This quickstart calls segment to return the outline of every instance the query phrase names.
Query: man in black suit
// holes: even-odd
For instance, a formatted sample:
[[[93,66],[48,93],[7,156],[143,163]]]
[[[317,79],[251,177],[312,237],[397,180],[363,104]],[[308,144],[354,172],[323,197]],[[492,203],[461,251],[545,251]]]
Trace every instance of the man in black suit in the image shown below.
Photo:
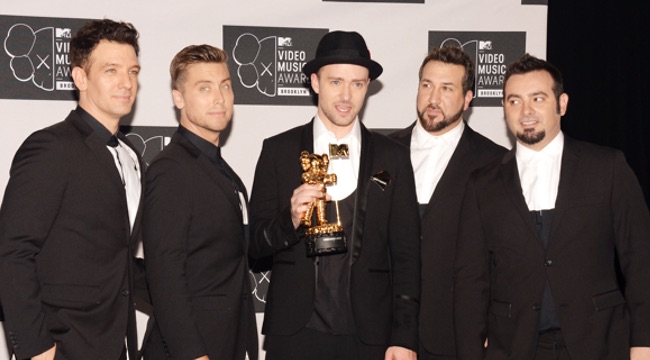
[[[510,130],[517,139],[516,147],[500,160],[474,174],[469,182],[463,205],[456,260],[454,310],[458,358],[465,360],[488,359],[556,359],[593,360],[650,359],[650,260],[650,216],[637,180],[619,151],[571,139],[562,133],[559,123],[567,108],[568,95],[564,93],[561,73],[549,63],[526,54],[508,67],[505,77],[503,99],[505,117]],[[623,287],[616,278],[619,271],[625,281]]]
[[[138,235],[141,194],[141,165],[135,149],[118,129],[120,118],[131,112],[138,88],[138,34],[132,25],[105,19],[89,22],[72,38],[70,55],[73,80],[79,92],[79,105],[64,121],[34,133],[21,146],[14,159],[0,214],[0,296],[6,317],[5,330],[14,354],[19,359],[126,359],[125,342],[126,336],[129,357],[135,360],[137,349],[136,328],[133,296],[134,254]]]
[[[411,161],[414,173],[421,219],[422,290],[419,323],[420,345],[418,359],[444,360],[455,359],[455,341],[453,327],[453,265],[461,206],[466,184],[471,172],[486,165],[505,153],[506,149],[495,144],[485,137],[472,130],[463,120],[463,112],[468,108],[473,96],[474,64],[460,47],[444,47],[433,49],[425,58],[420,68],[417,101],[418,122],[390,136],[411,149]]]
[[[317,115],[311,122],[265,140],[256,170],[251,201],[253,243],[258,254],[273,254],[272,276],[267,297],[263,332],[266,336],[267,359],[415,359],[417,348],[417,321],[420,280],[419,227],[413,177],[407,149],[381,135],[369,131],[362,125],[357,116],[363,105],[369,84],[381,74],[383,68],[371,59],[364,40],[358,33],[336,31],[325,35],[319,43],[315,59],[305,64],[304,73],[310,77],[312,88],[319,98]],[[305,245],[305,225],[301,225],[301,219],[312,203],[324,196],[339,203],[330,202],[326,210],[331,212],[339,208],[341,223],[347,235],[346,251],[307,257]],[[337,185],[328,187],[326,196],[322,185],[301,184],[301,168],[300,155],[303,150],[317,154],[341,155],[348,152],[350,156],[335,156],[331,158],[329,172],[337,175]],[[323,251],[331,249],[321,243]],[[331,148],[339,149],[333,153],[327,151]]]
[[[174,103],[180,111],[180,125],[171,142],[156,158],[147,169],[143,233],[147,277],[158,326],[145,350],[146,358],[154,360],[225,359],[240,360],[257,358],[257,330],[247,262],[248,234],[247,196],[245,187],[237,175],[221,156],[220,134],[228,125],[233,115],[234,97],[225,51],[208,45],[192,45],[181,50],[171,62],[172,91]]]

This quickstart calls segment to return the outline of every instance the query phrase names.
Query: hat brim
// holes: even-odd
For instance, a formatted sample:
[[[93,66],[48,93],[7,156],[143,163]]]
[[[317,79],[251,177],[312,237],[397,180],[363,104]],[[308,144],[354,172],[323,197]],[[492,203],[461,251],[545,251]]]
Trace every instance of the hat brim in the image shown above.
[[[369,70],[369,76],[370,80],[374,80],[382,74],[383,68],[380,64],[370,59],[357,57],[335,56],[326,56],[324,57],[316,58],[305,64],[303,71],[307,76],[311,76],[312,73],[316,73],[322,67],[326,65],[337,64],[348,64],[359,65],[365,67]]]

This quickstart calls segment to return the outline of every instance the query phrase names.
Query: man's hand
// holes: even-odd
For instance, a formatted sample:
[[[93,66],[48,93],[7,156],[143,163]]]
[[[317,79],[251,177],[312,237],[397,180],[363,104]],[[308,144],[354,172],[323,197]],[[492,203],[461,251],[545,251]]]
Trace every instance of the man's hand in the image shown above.
[[[40,354],[31,358],[33,360],[54,360],[55,355],[56,351],[56,343],[53,347],[43,353]]]
[[[630,359],[633,360],[650,360],[650,347],[631,347],[630,352]]]
[[[309,208],[311,203],[323,197],[324,193],[324,185],[313,185],[303,184],[295,189],[291,198],[291,212],[292,220],[295,230],[299,227],[302,217]],[[326,200],[330,200],[332,198],[326,193]]]
[[[197,360],[209,360],[209,358],[206,354],[205,356],[201,356],[201,357],[194,359]]]
[[[407,348],[402,347],[398,346],[392,346],[387,349],[385,356],[385,360],[417,360],[417,353]]]

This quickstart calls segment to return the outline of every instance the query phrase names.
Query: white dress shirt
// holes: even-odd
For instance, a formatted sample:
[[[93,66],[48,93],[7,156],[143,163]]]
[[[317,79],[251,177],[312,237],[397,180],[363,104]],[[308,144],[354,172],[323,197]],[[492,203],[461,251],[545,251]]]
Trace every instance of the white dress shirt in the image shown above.
[[[465,127],[464,121],[461,120],[457,126],[440,136],[435,136],[428,133],[417,120],[412,132],[410,150],[412,164],[415,178],[418,203],[423,204],[428,204],[430,199],[450,160],[457,146]]]
[[[361,142],[361,130],[357,119],[355,119],[352,130],[346,135],[340,139],[336,139],[336,135],[327,129],[321,119],[316,115],[313,128],[314,148],[314,154],[322,155],[323,154],[329,154],[329,144],[348,144],[349,156],[347,159],[342,158],[334,159],[330,158],[330,163],[328,173],[332,173],[337,175],[337,181],[336,185],[331,185],[326,188],[333,200],[342,200],[346,198],[356,190],[360,160]]]
[[[114,159],[118,171],[125,187],[130,225],[132,231],[140,202],[141,190],[141,173],[136,153],[128,146],[124,142],[118,138],[118,145],[115,147],[107,146]]]
[[[529,210],[533,211],[554,209],[557,196],[560,176],[562,155],[564,144],[564,137],[562,132],[559,132],[553,140],[545,147],[539,151],[534,151],[527,147],[517,143],[516,148],[516,158],[522,190]]]

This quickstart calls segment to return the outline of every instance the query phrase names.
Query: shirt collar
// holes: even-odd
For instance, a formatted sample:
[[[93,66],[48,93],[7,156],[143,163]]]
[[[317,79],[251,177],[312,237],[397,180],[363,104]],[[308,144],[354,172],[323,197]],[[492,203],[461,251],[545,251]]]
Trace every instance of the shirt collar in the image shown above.
[[[77,106],[75,110],[85,123],[89,125],[93,131],[93,133],[99,137],[104,143],[108,143],[109,139],[115,134],[111,134],[109,130],[102,124],[90,114],[81,107]]]
[[[527,163],[531,161],[540,155],[544,155],[546,157],[552,159],[557,159],[561,157],[563,151],[564,143],[564,136],[562,131],[560,131],[551,142],[542,149],[540,151],[536,151],[529,148],[518,143],[516,145],[516,156],[518,163]]]
[[[413,129],[412,136],[412,146],[416,148],[429,148],[435,145],[437,141],[441,141],[447,145],[455,148],[457,145],[461,137],[465,127],[464,121],[462,120],[453,128],[444,134],[439,136],[432,135],[423,128],[419,120],[416,120],[416,124]]]
[[[314,139],[318,140],[323,139],[327,139],[327,143],[348,143],[349,145],[351,139],[357,141],[355,142],[360,142],[361,134],[358,118],[355,118],[353,127],[349,133],[340,139],[337,139],[333,132],[328,130],[323,122],[317,114],[314,121]]]
[[[209,159],[214,160],[220,159],[221,157],[220,147],[216,146],[215,145],[193,133],[189,130],[185,128],[180,124],[178,128],[178,133],[186,138],[191,143],[200,150],[202,154],[208,157]]]
[[[316,114],[314,121],[313,131],[314,141],[314,153],[324,153],[329,154],[329,144],[347,144],[350,152],[351,159],[355,159],[359,157],[361,146],[361,130],[358,118],[355,119],[353,127],[349,133],[340,139],[337,139],[333,132],[329,131],[325,126],[321,119]]]

